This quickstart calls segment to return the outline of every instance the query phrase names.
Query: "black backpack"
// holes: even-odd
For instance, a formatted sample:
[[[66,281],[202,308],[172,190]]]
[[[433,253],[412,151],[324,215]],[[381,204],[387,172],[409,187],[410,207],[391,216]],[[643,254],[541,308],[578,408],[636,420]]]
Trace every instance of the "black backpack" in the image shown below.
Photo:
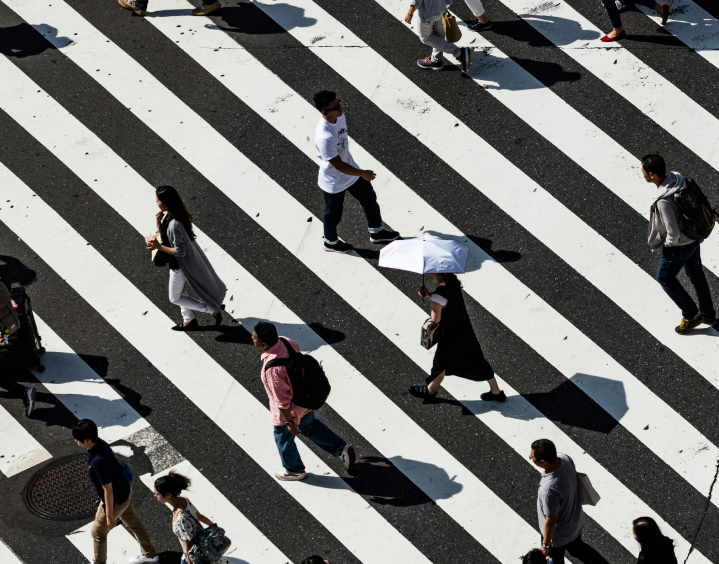
[[[715,216],[719,218],[719,211],[713,209],[701,189],[693,178],[687,178],[685,187],[673,194],[673,198],[676,208],[677,219],[680,231],[689,238],[699,240],[706,239],[713,230],[715,223]]]
[[[288,352],[290,358],[269,360],[265,365],[264,370],[277,366],[286,366],[293,391],[292,402],[297,406],[313,410],[321,408],[327,400],[331,387],[322,367],[316,359],[309,355],[296,352],[285,339],[280,338]]]

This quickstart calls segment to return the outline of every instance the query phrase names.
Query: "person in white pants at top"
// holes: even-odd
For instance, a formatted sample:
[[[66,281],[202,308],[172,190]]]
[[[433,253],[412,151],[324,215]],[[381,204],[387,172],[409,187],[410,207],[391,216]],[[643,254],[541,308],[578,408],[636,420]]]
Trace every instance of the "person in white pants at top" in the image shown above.
[[[478,20],[467,25],[467,28],[479,32],[486,31],[492,27],[492,22],[488,17],[482,4],[481,0],[465,0],[465,2],[477,19]]]
[[[469,47],[460,47],[446,41],[441,19],[444,12],[451,3],[451,0],[412,0],[411,5],[405,17],[405,22],[411,24],[415,11],[419,11],[419,18],[420,22],[417,30],[421,41],[433,48],[432,55],[417,61],[418,67],[429,70],[441,70],[443,66],[443,52],[452,55],[460,62],[463,72],[468,72],[471,61],[471,53]]]

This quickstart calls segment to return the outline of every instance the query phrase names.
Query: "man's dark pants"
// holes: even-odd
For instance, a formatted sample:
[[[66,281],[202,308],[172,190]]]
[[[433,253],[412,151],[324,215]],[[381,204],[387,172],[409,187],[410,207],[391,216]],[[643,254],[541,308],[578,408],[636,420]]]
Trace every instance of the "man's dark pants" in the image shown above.
[[[699,311],[705,319],[714,319],[716,315],[713,305],[709,288],[702,266],[700,254],[700,241],[696,241],[687,245],[662,248],[662,258],[657,275],[657,279],[664,290],[680,309],[684,318],[690,320],[694,318]],[[695,289],[699,303],[699,308],[676,277],[683,268]]]
[[[582,540],[580,534],[576,539],[562,546],[550,546],[549,554],[552,559],[554,564],[565,564],[565,553],[569,553],[569,555],[578,560],[584,564],[609,564],[597,551]]]
[[[333,243],[338,240],[337,227],[342,218],[345,192],[349,192],[360,203],[370,229],[378,229],[382,227],[382,222],[380,210],[374,190],[370,182],[360,177],[352,186],[341,192],[332,194],[323,191],[325,205],[324,216],[324,236],[326,241]]]

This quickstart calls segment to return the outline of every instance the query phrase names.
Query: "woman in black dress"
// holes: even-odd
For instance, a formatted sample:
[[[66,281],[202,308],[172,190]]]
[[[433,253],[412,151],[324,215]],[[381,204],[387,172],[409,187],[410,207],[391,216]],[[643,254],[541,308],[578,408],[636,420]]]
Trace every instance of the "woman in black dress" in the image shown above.
[[[633,534],[635,539],[640,543],[641,549],[638,559],[637,564],[678,564],[674,551],[673,541],[662,534],[655,520],[650,517],[641,517],[633,521]]]
[[[410,393],[427,401],[435,400],[438,388],[446,375],[457,376],[475,381],[488,381],[491,390],[480,396],[482,400],[504,402],[506,398],[504,392],[499,390],[492,367],[485,358],[472,326],[463,298],[461,284],[455,274],[433,274],[437,284],[434,292],[429,292],[424,285],[419,290],[420,296],[431,298],[431,319],[439,325],[439,337],[430,376],[426,378],[427,385],[412,386],[408,389]]]

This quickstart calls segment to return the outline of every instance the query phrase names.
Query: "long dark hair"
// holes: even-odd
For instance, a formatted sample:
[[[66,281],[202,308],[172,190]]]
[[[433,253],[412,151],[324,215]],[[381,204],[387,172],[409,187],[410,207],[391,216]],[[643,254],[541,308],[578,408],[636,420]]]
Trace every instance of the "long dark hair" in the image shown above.
[[[458,278],[456,274],[452,273],[442,274],[445,283],[449,288],[454,289],[462,289],[462,285]]]
[[[650,517],[641,517],[633,520],[633,528],[637,539],[641,546],[642,553],[646,556],[659,556],[664,554],[668,551],[673,552],[674,543],[670,538],[663,535],[654,519]]]
[[[180,495],[181,492],[191,486],[191,480],[183,475],[170,471],[169,475],[160,477],[155,480],[154,486],[158,493],[164,496],[171,494],[176,497]]]
[[[196,237],[192,228],[192,216],[188,211],[182,199],[176,189],[170,186],[160,186],[156,188],[156,194],[158,198],[165,206],[171,217],[182,224],[191,240],[195,241]]]

